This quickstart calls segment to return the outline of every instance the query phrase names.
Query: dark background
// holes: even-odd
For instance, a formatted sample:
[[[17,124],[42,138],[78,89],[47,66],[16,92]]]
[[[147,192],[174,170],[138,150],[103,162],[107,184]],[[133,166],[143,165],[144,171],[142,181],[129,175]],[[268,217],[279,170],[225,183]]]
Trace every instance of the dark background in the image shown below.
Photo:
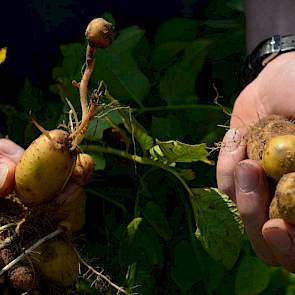
[[[152,34],[156,27],[164,20],[177,16],[201,17],[203,10],[208,0],[199,0],[191,2],[179,0],[151,1],[136,1],[132,0],[104,1],[61,0],[53,1],[29,0],[25,1],[6,1],[1,3],[0,16],[0,48],[5,46],[9,48],[6,62],[0,67],[0,77],[1,81],[0,100],[1,104],[7,102],[12,103],[14,97],[26,78],[30,79],[34,85],[40,88],[46,88],[51,78],[51,70],[53,66],[61,62],[61,55],[59,49],[60,44],[83,41],[85,26],[91,19],[97,17],[106,12],[110,12],[116,21],[116,29],[136,24],[145,29],[147,34]]]

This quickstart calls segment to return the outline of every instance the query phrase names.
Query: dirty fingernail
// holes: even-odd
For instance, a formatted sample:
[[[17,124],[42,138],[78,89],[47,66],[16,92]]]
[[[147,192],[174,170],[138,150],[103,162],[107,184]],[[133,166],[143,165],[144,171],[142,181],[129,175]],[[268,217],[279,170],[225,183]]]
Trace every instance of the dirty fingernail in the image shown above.
[[[8,165],[5,163],[0,163],[0,187],[2,187],[4,185],[8,175],[9,169]]]
[[[269,228],[265,230],[264,229],[263,235],[264,237],[271,246],[275,249],[280,252],[284,252],[288,251],[292,248],[293,244],[291,239],[288,233],[278,228],[274,227],[273,228]]]
[[[237,166],[235,173],[236,180],[238,187],[241,191],[246,193],[251,192],[256,190],[259,182],[259,175],[258,175],[256,170],[251,165],[247,163],[239,163]]]

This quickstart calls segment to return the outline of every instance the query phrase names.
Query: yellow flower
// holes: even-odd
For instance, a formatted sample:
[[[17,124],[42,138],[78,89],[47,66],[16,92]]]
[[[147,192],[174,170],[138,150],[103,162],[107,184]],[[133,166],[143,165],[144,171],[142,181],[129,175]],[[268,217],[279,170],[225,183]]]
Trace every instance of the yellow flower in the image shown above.
[[[6,58],[7,50],[7,49],[5,46],[4,48],[0,48],[0,64],[4,62]]]

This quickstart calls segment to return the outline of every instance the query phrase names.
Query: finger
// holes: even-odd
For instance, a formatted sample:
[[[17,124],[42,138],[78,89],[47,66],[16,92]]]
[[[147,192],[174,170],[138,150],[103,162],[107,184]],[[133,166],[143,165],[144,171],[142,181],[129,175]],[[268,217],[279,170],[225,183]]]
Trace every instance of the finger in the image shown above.
[[[0,140],[0,155],[3,155],[1,156],[6,157],[13,161],[15,163],[17,163],[20,159],[24,151],[24,149],[12,141],[8,139],[3,139],[5,138],[1,139]]]
[[[75,232],[79,230],[84,226],[85,222],[85,215],[86,197],[85,193],[84,188],[74,183],[68,183],[63,192],[58,195],[54,200],[54,204],[56,209],[54,213],[55,219],[60,222],[61,221],[68,224],[71,231]]]
[[[0,196],[5,196],[10,193],[11,193],[14,187],[15,177],[15,169],[16,165],[13,161],[8,158],[4,157],[0,155]]]
[[[264,225],[262,230],[263,236],[265,240],[271,249],[275,256],[278,262],[290,272],[295,272],[295,228],[286,222],[282,219],[271,219]]]
[[[245,148],[244,135],[242,131],[238,129],[230,129],[226,134],[223,140],[217,163],[217,183],[220,190],[228,195],[235,201],[235,195],[234,172],[235,166],[239,162],[245,158]]]
[[[236,200],[240,213],[242,219],[244,223],[246,232],[257,255],[268,264],[276,264],[276,260],[270,248],[264,239],[262,233],[263,224],[268,220],[268,211],[270,196],[267,180],[264,172],[257,162],[250,160],[244,160],[238,164],[235,170],[235,178]]]

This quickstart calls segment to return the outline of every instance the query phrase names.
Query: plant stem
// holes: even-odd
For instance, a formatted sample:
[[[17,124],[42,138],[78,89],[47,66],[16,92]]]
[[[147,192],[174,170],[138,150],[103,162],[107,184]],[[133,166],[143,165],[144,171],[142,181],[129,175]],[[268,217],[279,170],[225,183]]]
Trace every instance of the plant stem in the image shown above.
[[[80,255],[78,251],[74,248],[75,251],[81,263],[85,265],[89,270],[100,278],[106,281],[107,283],[118,291],[118,293],[122,293],[127,295],[131,295],[125,289],[119,286],[118,286],[114,283],[106,276],[96,270],[85,261]]]
[[[86,152],[90,152],[103,153],[115,155],[144,165],[148,165],[161,168],[162,169],[169,172],[175,176],[182,184],[190,196],[194,195],[193,194],[193,193],[185,181],[179,174],[179,173],[174,170],[166,165],[159,162],[154,161],[147,158],[141,157],[137,155],[132,155],[127,152],[116,149],[110,147],[96,146],[92,145],[89,145],[85,146],[81,146],[82,150]]]
[[[80,95],[80,100],[82,111],[82,122],[87,115],[88,111],[88,102],[87,97],[88,87],[89,81],[93,71],[95,63],[95,58],[96,48],[92,47],[88,44],[87,46],[86,53],[86,67],[81,80],[79,89]]]

